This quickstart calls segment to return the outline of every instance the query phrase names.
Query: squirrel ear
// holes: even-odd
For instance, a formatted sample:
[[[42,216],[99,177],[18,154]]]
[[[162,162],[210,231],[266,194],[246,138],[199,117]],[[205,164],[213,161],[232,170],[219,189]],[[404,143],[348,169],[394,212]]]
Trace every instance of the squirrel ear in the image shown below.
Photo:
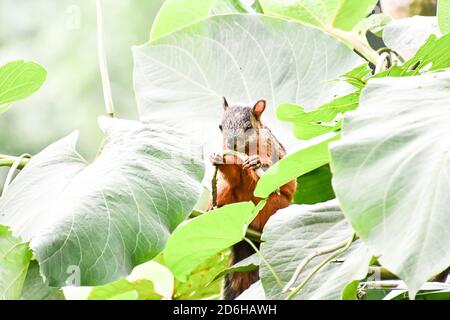
[[[227,109],[229,105],[225,97],[222,97],[223,103],[223,107],[225,111]]]
[[[266,101],[264,100],[260,100],[254,105],[253,109],[253,113],[257,120],[259,120],[266,107]]]

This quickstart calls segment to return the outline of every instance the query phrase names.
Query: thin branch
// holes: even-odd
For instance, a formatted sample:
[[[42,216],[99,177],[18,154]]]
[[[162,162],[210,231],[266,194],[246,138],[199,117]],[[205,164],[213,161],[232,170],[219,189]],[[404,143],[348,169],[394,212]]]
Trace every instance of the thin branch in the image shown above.
[[[294,285],[298,278],[300,274],[308,263],[316,257],[330,253],[338,250],[346,246],[348,242],[348,240],[346,240],[338,244],[318,251],[312,253],[302,260],[298,267],[296,269],[290,280],[286,285],[283,290],[283,293],[285,293]]]
[[[103,90],[106,112],[109,116],[114,117],[114,109],[110,83],[107,63],[106,54],[104,43],[103,28],[103,21],[101,0],[96,0],[97,22],[97,38],[98,54],[100,71],[102,82]]]
[[[299,292],[307,284],[310,279],[326,265],[331,261],[335,259],[347,250],[351,245],[355,239],[357,234],[353,234],[344,247],[332,254],[323,261],[309,274],[306,277],[300,284],[299,286],[293,289],[286,299],[286,300],[290,300],[296,296]]]
[[[212,205],[213,209],[216,209],[217,207],[217,181],[218,167],[216,164],[214,167],[214,172],[211,184],[212,186]]]

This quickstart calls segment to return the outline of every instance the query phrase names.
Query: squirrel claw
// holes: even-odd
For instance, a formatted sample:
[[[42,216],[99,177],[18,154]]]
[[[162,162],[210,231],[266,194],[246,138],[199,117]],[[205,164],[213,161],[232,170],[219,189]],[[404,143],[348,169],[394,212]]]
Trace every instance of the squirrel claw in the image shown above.
[[[243,168],[246,169],[251,169],[255,170],[261,167],[262,165],[260,158],[258,155],[252,155],[254,156],[249,156],[243,163]]]

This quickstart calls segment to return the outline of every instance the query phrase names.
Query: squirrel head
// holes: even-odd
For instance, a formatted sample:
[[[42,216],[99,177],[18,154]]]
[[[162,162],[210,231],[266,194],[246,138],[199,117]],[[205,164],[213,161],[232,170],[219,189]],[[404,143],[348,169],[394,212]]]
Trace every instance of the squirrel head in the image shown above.
[[[261,122],[261,118],[266,106],[266,100],[258,100],[254,105],[229,105],[226,99],[223,97],[223,105],[224,111],[223,118],[219,127],[222,132],[223,138],[223,145],[224,149],[232,150],[248,154],[252,153],[251,148],[256,150],[260,136],[260,133],[264,127]]]

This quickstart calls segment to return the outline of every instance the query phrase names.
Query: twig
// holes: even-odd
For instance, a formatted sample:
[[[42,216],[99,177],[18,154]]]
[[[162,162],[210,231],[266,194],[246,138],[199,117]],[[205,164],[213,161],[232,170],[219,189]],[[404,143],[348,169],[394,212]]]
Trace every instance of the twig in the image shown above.
[[[331,261],[335,259],[349,248],[355,239],[357,234],[353,234],[344,247],[332,254],[323,261],[309,274],[306,277],[300,284],[299,286],[293,289],[286,299],[286,300],[290,300],[297,295],[300,290],[304,288],[304,287],[313,276],[318,272],[327,264]]]
[[[330,253],[340,249],[346,246],[349,240],[345,240],[345,241],[333,246],[312,253],[302,260],[298,267],[296,269],[290,280],[283,289],[282,293],[285,293],[294,285],[298,278],[300,274],[308,263],[316,257]]]
[[[102,82],[103,90],[106,112],[110,117],[114,117],[114,109],[112,97],[111,88],[109,77],[107,62],[104,44],[103,27],[103,21],[101,0],[96,0],[97,22],[97,38],[98,54],[100,71]]]
[[[217,179],[218,167],[216,164],[214,167],[214,172],[211,184],[212,184],[212,205],[213,209],[216,209],[217,207]]]

